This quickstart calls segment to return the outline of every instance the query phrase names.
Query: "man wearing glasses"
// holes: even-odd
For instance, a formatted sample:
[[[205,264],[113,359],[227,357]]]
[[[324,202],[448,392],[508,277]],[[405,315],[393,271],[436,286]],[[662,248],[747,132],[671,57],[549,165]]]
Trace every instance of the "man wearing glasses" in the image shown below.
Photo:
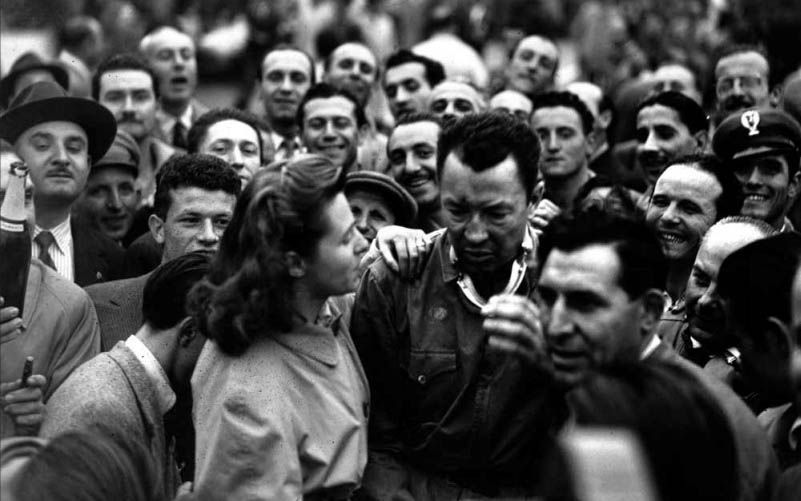
[[[770,68],[766,54],[757,47],[749,46],[738,46],[723,55],[718,61],[715,68],[717,116],[718,122],[735,112],[749,108],[759,108],[773,106],[778,95],[777,89],[771,90],[769,82],[769,76]]]

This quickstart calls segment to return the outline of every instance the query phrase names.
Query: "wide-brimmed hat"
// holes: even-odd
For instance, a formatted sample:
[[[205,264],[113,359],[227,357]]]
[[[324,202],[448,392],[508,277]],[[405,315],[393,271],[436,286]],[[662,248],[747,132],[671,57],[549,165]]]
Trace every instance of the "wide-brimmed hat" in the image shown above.
[[[347,174],[345,185],[346,196],[356,190],[362,190],[382,196],[386,200],[396,217],[395,223],[402,226],[412,224],[416,219],[418,208],[414,198],[396,181],[387,175],[373,171],[355,171]]]
[[[37,82],[25,88],[11,103],[8,110],[0,117],[0,138],[13,144],[28,129],[38,124],[53,121],[74,122],[85,130],[89,142],[88,150],[92,160],[102,158],[114,140],[117,128],[114,116],[103,106],[92,100],[67,96],[67,92],[57,84],[50,82]]]
[[[66,70],[57,64],[47,62],[34,52],[26,52],[19,57],[12,65],[9,72],[0,82],[0,106],[7,106],[17,80],[20,75],[29,71],[38,70],[45,70],[51,73],[58,84],[65,89],[69,89],[69,76]]]

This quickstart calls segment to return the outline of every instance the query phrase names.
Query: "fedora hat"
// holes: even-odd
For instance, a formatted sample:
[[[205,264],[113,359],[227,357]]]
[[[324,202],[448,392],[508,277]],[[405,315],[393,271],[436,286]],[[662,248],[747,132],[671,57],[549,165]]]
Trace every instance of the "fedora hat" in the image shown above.
[[[56,82],[65,89],[69,89],[69,77],[67,71],[59,65],[47,62],[34,52],[26,52],[19,57],[12,65],[9,72],[0,82],[0,106],[7,106],[17,80],[21,75],[29,71],[38,70],[46,70],[52,74]]]
[[[67,96],[67,92],[57,84],[50,82],[37,82],[25,88],[11,103],[8,110],[0,117],[0,138],[13,144],[28,129],[40,123],[54,121],[74,122],[85,130],[89,143],[88,148],[92,160],[99,159],[107,152],[115,137],[117,126],[113,115],[103,106],[92,100]]]

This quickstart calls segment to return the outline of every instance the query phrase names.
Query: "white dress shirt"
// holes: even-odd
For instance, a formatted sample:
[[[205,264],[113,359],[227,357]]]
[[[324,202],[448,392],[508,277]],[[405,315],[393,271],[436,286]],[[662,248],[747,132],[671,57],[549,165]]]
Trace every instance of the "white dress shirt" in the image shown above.
[[[72,282],[74,281],[73,240],[71,230],[71,218],[69,217],[62,222],[49,230],[46,230],[37,225],[34,227],[33,238],[43,231],[50,231],[53,235],[55,239],[55,243],[50,247],[49,252],[51,258],[56,267],[56,271],[62,276]],[[39,245],[34,242],[32,246],[32,258],[40,258],[40,250]]]
[[[178,120],[183,124],[187,132],[192,127],[192,117],[193,109],[190,103],[179,118],[165,112],[160,107],[157,111],[157,121],[165,139],[168,143],[172,144],[172,140],[174,135],[174,130],[175,125]]]

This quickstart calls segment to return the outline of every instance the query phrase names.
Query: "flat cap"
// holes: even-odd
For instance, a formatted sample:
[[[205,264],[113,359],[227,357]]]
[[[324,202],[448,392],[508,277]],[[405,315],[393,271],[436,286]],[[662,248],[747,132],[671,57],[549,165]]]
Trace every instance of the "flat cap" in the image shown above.
[[[133,173],[134,178],[138,176],[139,171],[138,167],[140,158],[140,151],[136,142],[130,134],[118,128],[112,144],[109,149],[103,157],[92,165],[93,170],[103,167],[116,167],[126,169]]]
[[[414,199],[397,181],[385,174],[373,171],[357,171],[346,174],[345,189],[346,196],[356,190],[362,190],[382,196],[389,204],[396,217],[396,224],[403,226],[413,223],[417,215],[418,208]]]
[[[763,108],[745,110],[727,117],[718,127],[714,133],[712,146],[715,154],[724,161],[736,160],[771,152],[796,151],[801,150],[801,126],[786,112],[780,110]]]

